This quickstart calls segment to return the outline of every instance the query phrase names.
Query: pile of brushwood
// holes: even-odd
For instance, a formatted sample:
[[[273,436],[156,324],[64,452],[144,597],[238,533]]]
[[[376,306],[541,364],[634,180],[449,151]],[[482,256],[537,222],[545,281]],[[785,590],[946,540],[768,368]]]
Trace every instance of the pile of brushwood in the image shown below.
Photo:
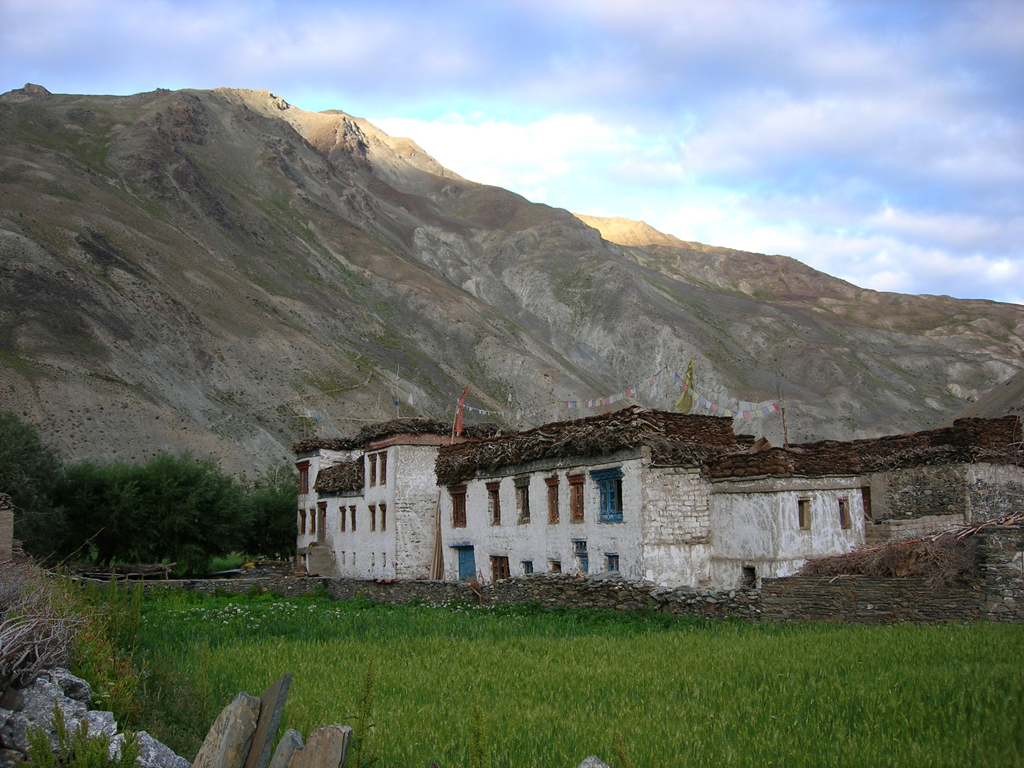
[[[856,575],[878,578],[925,578],[931,586],[946,586],[978,576],[977,533],[989,527],[1024,524],[1024,515],[1015,515],[984,523],[959,527],[920,539],[892,541],[880,546],[864,547],[845,554],[808,561],[797,575],[824,577]]]

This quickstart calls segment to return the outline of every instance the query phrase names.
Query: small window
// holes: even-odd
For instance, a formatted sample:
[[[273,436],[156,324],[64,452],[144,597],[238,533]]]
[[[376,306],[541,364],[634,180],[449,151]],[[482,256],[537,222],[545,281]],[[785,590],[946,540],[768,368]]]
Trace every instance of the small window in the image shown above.
[[[798,500],[798,518],[799,528],[802,530],[810,530],[810,499],[806,498],[802,498]]]
[[[500,487],[500,482],[491,482],[486,484],[488,496],[488,505],[492,526],[501,526]]]
[[[525,575],[530,575],[534,573],[533,561],[531,560],[521,561],[524,576]]]
[[[567,476],[570,489],[570,520],[574,523],[579,523],[584,521],[584,475]]]
[[[615,553],[606,553],[605,557],[606,559],[606,570],[615,572],[619,571],[619,555]]]
[[[321,536],[321,540],[326,531],[326,520],[327,502],[318,502],[317,507],[317,523]]]
[[[617,468],[594,471],[590,474],[598,485],[600,496],[599,521],[605,523],[622,522],[623,517],[622,494],[622,470]]]
[[[387,463],[388,455],[386,451],[379,454],[379,485],[383,486],[387,486]]]
[[[316,514],[314,509],[309,509],[309,534],[316,534]]]
[[[559,501],[558,497],[559,487],[559,480],[558,475],[544,479],[547,487],[548,511],[548,520],[549,524],[559,524]]]
[[[341,557],[342,565],[346,565],[346,551],[342,551],[341,553]]]
[[[562,573],[561,561],[557,560],[549,560],[549,571],[553,573]]]
[[[376,559],[375,557],[375,553],[371,552],[371,568],[374,568]]]
[[[350,510],[350,515],[351,531],[354,532],[357,530],[357,522],[356,507],[351,505]]]
[[[299,509],[299,531],[301,535],[306,533],[306,509]]]
[[[379,506],[380,516],[380,531],[386,531],[387,519],[386,515],[387,513],[386,505],[382,502]]]
[[[742,566],[742,587],[746,589],[752,589],[756,587],[757,581],[757,577],[756,568],[752,566]]]
[[[518,520],[518,524],[529,524],[531,517],[529,498],[529,477],[520,477],[515,479],[516,498],[517,504]]]
[[[374,487],[376,483],[377,454],[371,454],[368,456],[369,468],[368,482],[370,487]]]
[[[863,506],[863,513],[866,520],[872,520],[871,486],[863,486],[861,489],[862,502]]]
[[[497,581],[509,578],[510,574],[509,569],[509,560],[507,556],[491,556],[492,581]]]
[[[843,529],[850,529],[851,524],[848,506],[848,502],[846,498],[840,498],[838,501],[838,507],[840,526]]]
[[[589,573],[589,557],[587,549],[587,541],[578,539],[572,541],[573,549],[573,553],[577,560],[580,573]]]
[[[299,474],[299,494],[304,495],[309,493],[309,460],[296,464]]]
[[[452,506],[452,528],[466,527],[467,523],[466,516],[466,486],[459,486],[450,489],[450,494]]]
[[[371,504],[368,508],[370,513],[370,531],[376,531],[376,506]]]

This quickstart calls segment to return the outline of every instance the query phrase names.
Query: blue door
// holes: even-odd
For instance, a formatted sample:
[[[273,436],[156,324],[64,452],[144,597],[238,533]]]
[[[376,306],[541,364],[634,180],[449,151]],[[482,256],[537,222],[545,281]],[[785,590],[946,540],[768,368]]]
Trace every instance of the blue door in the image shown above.
[[[457,548],[458,554],[459,580],[466,580],[476,578],[476,571],[474,549],[472,546],[462,546]]]

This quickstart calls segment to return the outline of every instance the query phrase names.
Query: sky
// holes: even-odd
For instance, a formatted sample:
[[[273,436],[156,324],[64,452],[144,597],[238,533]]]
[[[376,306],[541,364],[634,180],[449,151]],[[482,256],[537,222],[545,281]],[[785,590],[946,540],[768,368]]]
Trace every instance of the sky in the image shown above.
[[[0,92],[37,82],[55,93],[128,94],[156,89],[233,87],[267,89],[303,110],[339,109],[366,118],[392,135],[411,137],[442,164],[471,180],[505,187],[532,200],[582,213],[636,219],[683,239],[794,258],[865,288],[1024,303],[1024,1],[718,0],[294,0],[0,0]]]

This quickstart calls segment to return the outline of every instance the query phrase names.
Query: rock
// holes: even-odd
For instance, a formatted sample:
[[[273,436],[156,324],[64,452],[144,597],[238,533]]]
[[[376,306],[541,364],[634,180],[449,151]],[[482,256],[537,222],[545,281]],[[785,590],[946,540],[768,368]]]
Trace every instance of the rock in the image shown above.
[[[596,756],[587,756],[580,764],[577,768],[611,768]]]
[[[242,692],[222,711],[210,729],[204,742],[193,764],[193,768],[243,768],[256,729],[261,700]]]
[[[288,729],[284,734],[279,742],[271,760],[269,764],[269,768],[287,768],[291,759],[294,754],[303,748],[303,741],[300,733],[293,729]]]
[[[136,768],[189,768],[190,764],[188,760],[175,754],[170,748],[155,739],[144,730],[136,733],[139,745],[139,753],[136,764]],[[116,734],[111,743],[110,754],[113,759],[119,759],[121,746],[125,738],[124,734]]]
[[[311,733],[305,747],[295,753],[289,764],[289,768],[339,768],[344,765],[348,746],[352,731],[350,726],[330,725],[317,728]]]
[[[14,750],[0,748],[0,768],[20,768],[26,757],[23,753],[18,752]]]
[[[93,695],[91,687],[87,681],[74,675],[64,668],[54,668],[47,673],[52,681],[58,685],[66,696],[87,705],[91,704]]]
[[[23,699],[19,690],[12,688],[8,688],[0,697],[0,709],[11,711],[18,711],[23,708]]]
[[[0,745],[27,754],[29,744],[27,728],[36,725],[46,728],[50,733],[51,743],[56,750],[57,744],[56,736],[52,729],[53,719],[53,711],[55,703],[63,713],[67,729],[72,732],[85,716],[87,712],[85,705],[64,696],[60,686],[41,676],[29,687],[21,690],[24,705],[21,711],[10,714],[0,728]]]
[[[270,751],[273,739],[277,732],[293,674],[287,673],[282,676],[260,696],[260,712],[255,734],[244,768],[266,768],[270,757]]]
[[[101,733],[105,734],[108,738],[113,739],[117,734],[117,723],[112,712],[96,710],[87,712],[83,718],[87,724],[88,734],[91,737],[95,737]]]

